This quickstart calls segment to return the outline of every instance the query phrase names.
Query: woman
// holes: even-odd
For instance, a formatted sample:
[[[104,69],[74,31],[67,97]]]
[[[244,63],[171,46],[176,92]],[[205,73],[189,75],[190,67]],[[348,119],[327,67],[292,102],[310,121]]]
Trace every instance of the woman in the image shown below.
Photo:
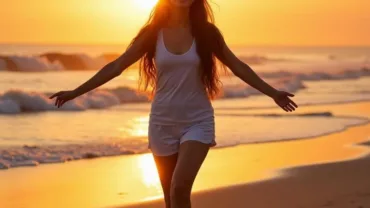
[[[220,82],[216,66],[216,58],[220,61],[222,66],[226,66],[237,76],[250,85],[273,99],[277,105],[288,112],[293,111],[298,107],[290,98],[292,94],[274,89],[260,78],[256,74],[249,66],[241,61],[230,51],[217,27],[213,23],[213,14],[207,0],[159,0],[148,21],[131,43],[127,50],[118,58],[104,67],[92,78],[73,91],[60,91],[49,98],[57,98],[55,103],[59,108],[66,102],[100,86],[119,75],[127,68],[140,59],[140,85],[144,90],[151,89],[153,99],[149,124],[149,145],[155,160],[164,194],[165,203],[167,208],[176,208],[191,207],[190,199],[192,186],[198,172],[210,148],[215,145],[215,132],[214,113],[210,100],[220,92]]]

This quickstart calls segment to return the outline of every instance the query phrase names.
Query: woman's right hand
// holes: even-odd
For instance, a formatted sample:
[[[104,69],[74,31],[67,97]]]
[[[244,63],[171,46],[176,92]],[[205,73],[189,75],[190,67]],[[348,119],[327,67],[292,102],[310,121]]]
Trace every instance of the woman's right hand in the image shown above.
[[[75,91],[61,91],[57,93],[56,93],[49,97],[49,99],[54,99],[52,98],[57,97],[56,101],[55,102],[55,106],[57,106],[59,108],[65,103],[68,101],[73,99],[77,97],[77,93],[76,95]]]

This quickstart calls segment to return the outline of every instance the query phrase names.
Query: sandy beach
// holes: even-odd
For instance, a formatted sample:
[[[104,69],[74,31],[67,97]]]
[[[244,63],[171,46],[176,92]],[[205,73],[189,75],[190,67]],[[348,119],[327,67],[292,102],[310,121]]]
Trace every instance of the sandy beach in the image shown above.
[[[194,207],[198,208],[208,207],[221,208],[228,207],[243,208],[247,207],[260,208],[314,208],[324,207],[347,208],[347,207],[364,208],[370,207],[370,154],[368,153],[370,145],[370,124],[358,127],[353,127],[342,132],[310,139],[266,144],[266,146],[273,145],[281,146],[278,153],[270,152],[275,156],[271,160],[271,167],[276,167],[275,177],[244,184],[195,193],[192,199]],[[345,116],[369,116],[370,110],[369,102],[362,103],[338,105],[306,106],[299,110],[307,113],[314,112],[318,110],[329,111]],[[130,206],[124,208],[132,208],[163,207],[162,200]],[[245,164],[243,158],[248,157],[249,149],[236,154],[241,165]],[[294,162],[303,160],[309,161],[310,165],[292,167],[300,164]],[[237,166],[229,170],[231,176],[240,170]],[[289,152],[296,150],[296,158],[291,158]],[[273,113],[277,110],[260,110],[264,113]],[[351,150],[363,153],[355,156]],[[277,166],[292,166],[278,170]],[[241,146],[234,149],[247,148],[246,146]],[[245,168],[247,173],[250,168]]]
[[[370,124],[365,124],[344,129],[340,132],[307,139],[240,145],[233,147],[212,149],[209,154],[195,182],[193,199],[194,207],[243,207],[280,208],[299,207],[348,207],[365,208],[370,206],[370,183],[368,179],[370,172],[369,144]],[[163,207],[161,199],[161,191],[153,162],[150,154],[134,155],[103,158],[70,162],[65,164],[42,165],[36,168],[16,168],[0,172],[0,207],[22,208],[67,207]],[[335,116],[370,117],[370,102],[359,102],[358,103],[319,105],[301,107],[301,112],[331,111]],[[276,109],[266,109],[253,112],[274,112]]]
[[[345,161],[305,166],[296,168],[290,168],[282,170],[280,176],[273,179],[235,186],[196,193],[192,198],[194,207],[204,208],[203,207],[223,208],[227,207],[242,208],[250,207],[257,208],[315,208],[324,207],[347,208],[366,208],[370,207],[370,153],[359,158]],[[138,205],[124,207],[126,208],[147,208],[164,207],[161,201],[157,201]],[[352,131],[364,131],[369,133],[370,125],[363,127],[355,128],[335,136],[340,137],[351,137]],[[368,142],[360,144],[369,147],[370,143]]]
[[[243,208],[247,207],[264,208],[315,208],[324,207],[347,208],[353,207],[356,208],[366,208],[370,207],[370,183],[368,179],[370,171],[370,157],[369,155],[360,159],[349,161],[319,165],[308,166],[294,169],[290,169],[286,172],[289,176],[263,182],[254,183],[227,188],[219,189],[211,191],[198,193],[193,196],[193,201],[194,207],[212,207],[219,208],[232,207]],[[151,207],[163,207],[162,202],[154,202],[141,205],[130,206],[133,207],[142,208]]]

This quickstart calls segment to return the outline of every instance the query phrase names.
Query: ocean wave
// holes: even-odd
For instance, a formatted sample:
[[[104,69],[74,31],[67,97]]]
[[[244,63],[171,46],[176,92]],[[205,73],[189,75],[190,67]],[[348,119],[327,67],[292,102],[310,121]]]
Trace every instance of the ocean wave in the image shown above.
[[[16,55],[12,56],[0,56],[0,70],[15,71],[21,72],[38,71],[47,71],[70,70],[83,70],[98,69],[102,67],[110,61],[111,61],[118,57],[113,55],[104,55],[96,57],[92,57],[85,54],[73,54],[51,53],[46,53],[41,55],[29,56],[20,56]]]
[[[327,71],[334,71],[352,69],[348,71],[352,73],[354,68],[369,68],[370,64],[369,57],[357,59],[333,59],[330,56],[323,60],[300,60],[285,58],[273,58],[268,56],[258,55],[243,55],[238,57],[244,62],[254,66],[256,70],[269,77],[280,76],[284,73],[287,75],[297,71],[306,71],[310,72],[308,78],[306,74],[302,73],[301,76],[305,79],[319,79],[327,75]],[[96,70],[101,68],[105,65],[119,57],[119,54],[109,53],[103,54],[99,56],[93,57],[83,53],[76,54],[54,53],[51,52],[38,55],[28,56],[12,55],[0,56],[0,70],[24,72],[33,71],[47,71],[70,70]],[[139,64],[135,63],[132,67],[137,68]],[[351,76],[351,74],[344,74],[341,72],[342,75],[347,76]],[[331,76],[330,78],[336,78]]]
[[[102,109],[126,103],[134,103],[147,102],[148,100],[146,95],[137,93],[136,90],[126,87],[120,87],[112,89],[98,89],[85,94],[73,100],[68,102],[60,108],[55,108],[53,101],[48,98],[52,93],[36,92],[32,92],[16,89],[9,90],[0,95],[0,114],[16,114],[24,112],[58,111],[81,111],[91,109]],[[268,73],[263,73],[261,77],[268,78],[272,78],[269,83],[277,89],[287,91],[293,93],[306,88],[304,81],[308,80],[312,81],[327,80],[341,80],[359,78],[365,76],[370,76],[370,70],[366,68],[358,70],[347,70],[340,73],[319,73],[305,74],[286,72],[284,71]],[[219,99],[236,98],[243,98],[260,94],[260,92],[248,85],[240,81],[238,78],[234,77],[237,82],[229,82],[225,84],[222,89],[222,93]]]
[[[224,99],[227,98],[239,98],[248,97],[253,95],[257,95],[261,94],[259,91],[252,87],[244,83],[239,83],[241,84],[230,84],[224,85],[223,89],[222,90],[222,94],[220,98]],[[280,78],[275,78],[274,80],[270,80],[269,84],[270,84],[275,88],[281,90],[287,91],[292,93],[296,92],[301,89],[305,89],[306,88],[302,80],[292,77],[290,78],[282,77]]]
[[[349,69],[338,71],[331,72],[330,70],[328,71],[315,71],[313,70],[307,73],[300,73],[289,71],[264,72],[260,73],[261,76],[265,78],[283,78],[283,77],[291,79],[295,78],[296,79],[304,81],[310,81],[331,80],[338,80],[353,79],[362,77],[366,76],[370,76],[370,66],[360,66],[360,68],[356,69]]]
[[[69,70],[80,70],[97,69],[102,67],[109,62],[103,57],[105,56],[95,57],[91,57],[85,54],[72,54],[50,53],[46,53],[39,56],[45,58],[50,62],[52,63],[57,62],[63,65],[64,69]]]
[[[10,90],[0,95],[0,114],[16,114],[24,112],[58,111],[81,111],[91,109],[101,109],[124,103],[140,102],[144,102],[148,100],[146,96],[138,94],[135,90],[125,87],[121,87],[113,89],[101,89],[89,92],[73,100],[68,102],[61,108],[56,108],[54,105],[54,100],[49,99],[49,96],[53,93],[48,93],[28,92],[20,90]]]
[[[102,109],[111,107],[117,105],[128,103],[133,103],[148,102],[149,100],[146,95],[137,93],[135,89],[131,89],[127,87],[120,87],[113,89],[100,89],[89,92],[77,98],[66,103],[60,108],[56,108],[54,105],[54,101],[49,99],[49,96],[53,93],[31,92],[15,89],[7,91],[0,95],[0,114],[16,114],[26,112],[58,111],[82,111],[90,109]],[[225,86],[221,98],[246,97],[260,93],[253,88],[244,84],[240,87],[234,86],[236,85]],[[282,79],[284,80],[277,80],[272,84],[276,87],[283,90],[294,92],[305,87],[303,83],[294,79],[290,80]]]
[[[25,56],[0,56],[0,70],[19,71],[51,71],[49,70],[57,71],[62,70],[65,68],[63,66],[59,61],[51,62],[43,57]]]
[[[67,70],[86,70],[99,69],[108,63],[118,58],[120,54],[103,54],[96,57],[92,57],[86,54],[74,54],[52,53],[47,53],[33,56],[0,56],[0,70],[19,71],[19,72],[26,71],[44,71]],[[262,64],[271,62],[275,62],[288,61],[287,59],[279,59],[271,58],[264,56],[253,55],[249,56],[241,56],[240,59],[250,64]]]

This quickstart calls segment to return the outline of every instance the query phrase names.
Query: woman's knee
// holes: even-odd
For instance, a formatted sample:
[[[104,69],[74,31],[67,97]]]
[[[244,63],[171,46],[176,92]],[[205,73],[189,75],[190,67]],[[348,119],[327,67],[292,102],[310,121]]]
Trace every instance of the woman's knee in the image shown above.
[[[182,200],[186,200],[190,199],[192,184],[190,183],[185,182],[187,181],[173,180],[171,184],[171,189],[170,194],[171,200],[177,200],[175,201]]]

